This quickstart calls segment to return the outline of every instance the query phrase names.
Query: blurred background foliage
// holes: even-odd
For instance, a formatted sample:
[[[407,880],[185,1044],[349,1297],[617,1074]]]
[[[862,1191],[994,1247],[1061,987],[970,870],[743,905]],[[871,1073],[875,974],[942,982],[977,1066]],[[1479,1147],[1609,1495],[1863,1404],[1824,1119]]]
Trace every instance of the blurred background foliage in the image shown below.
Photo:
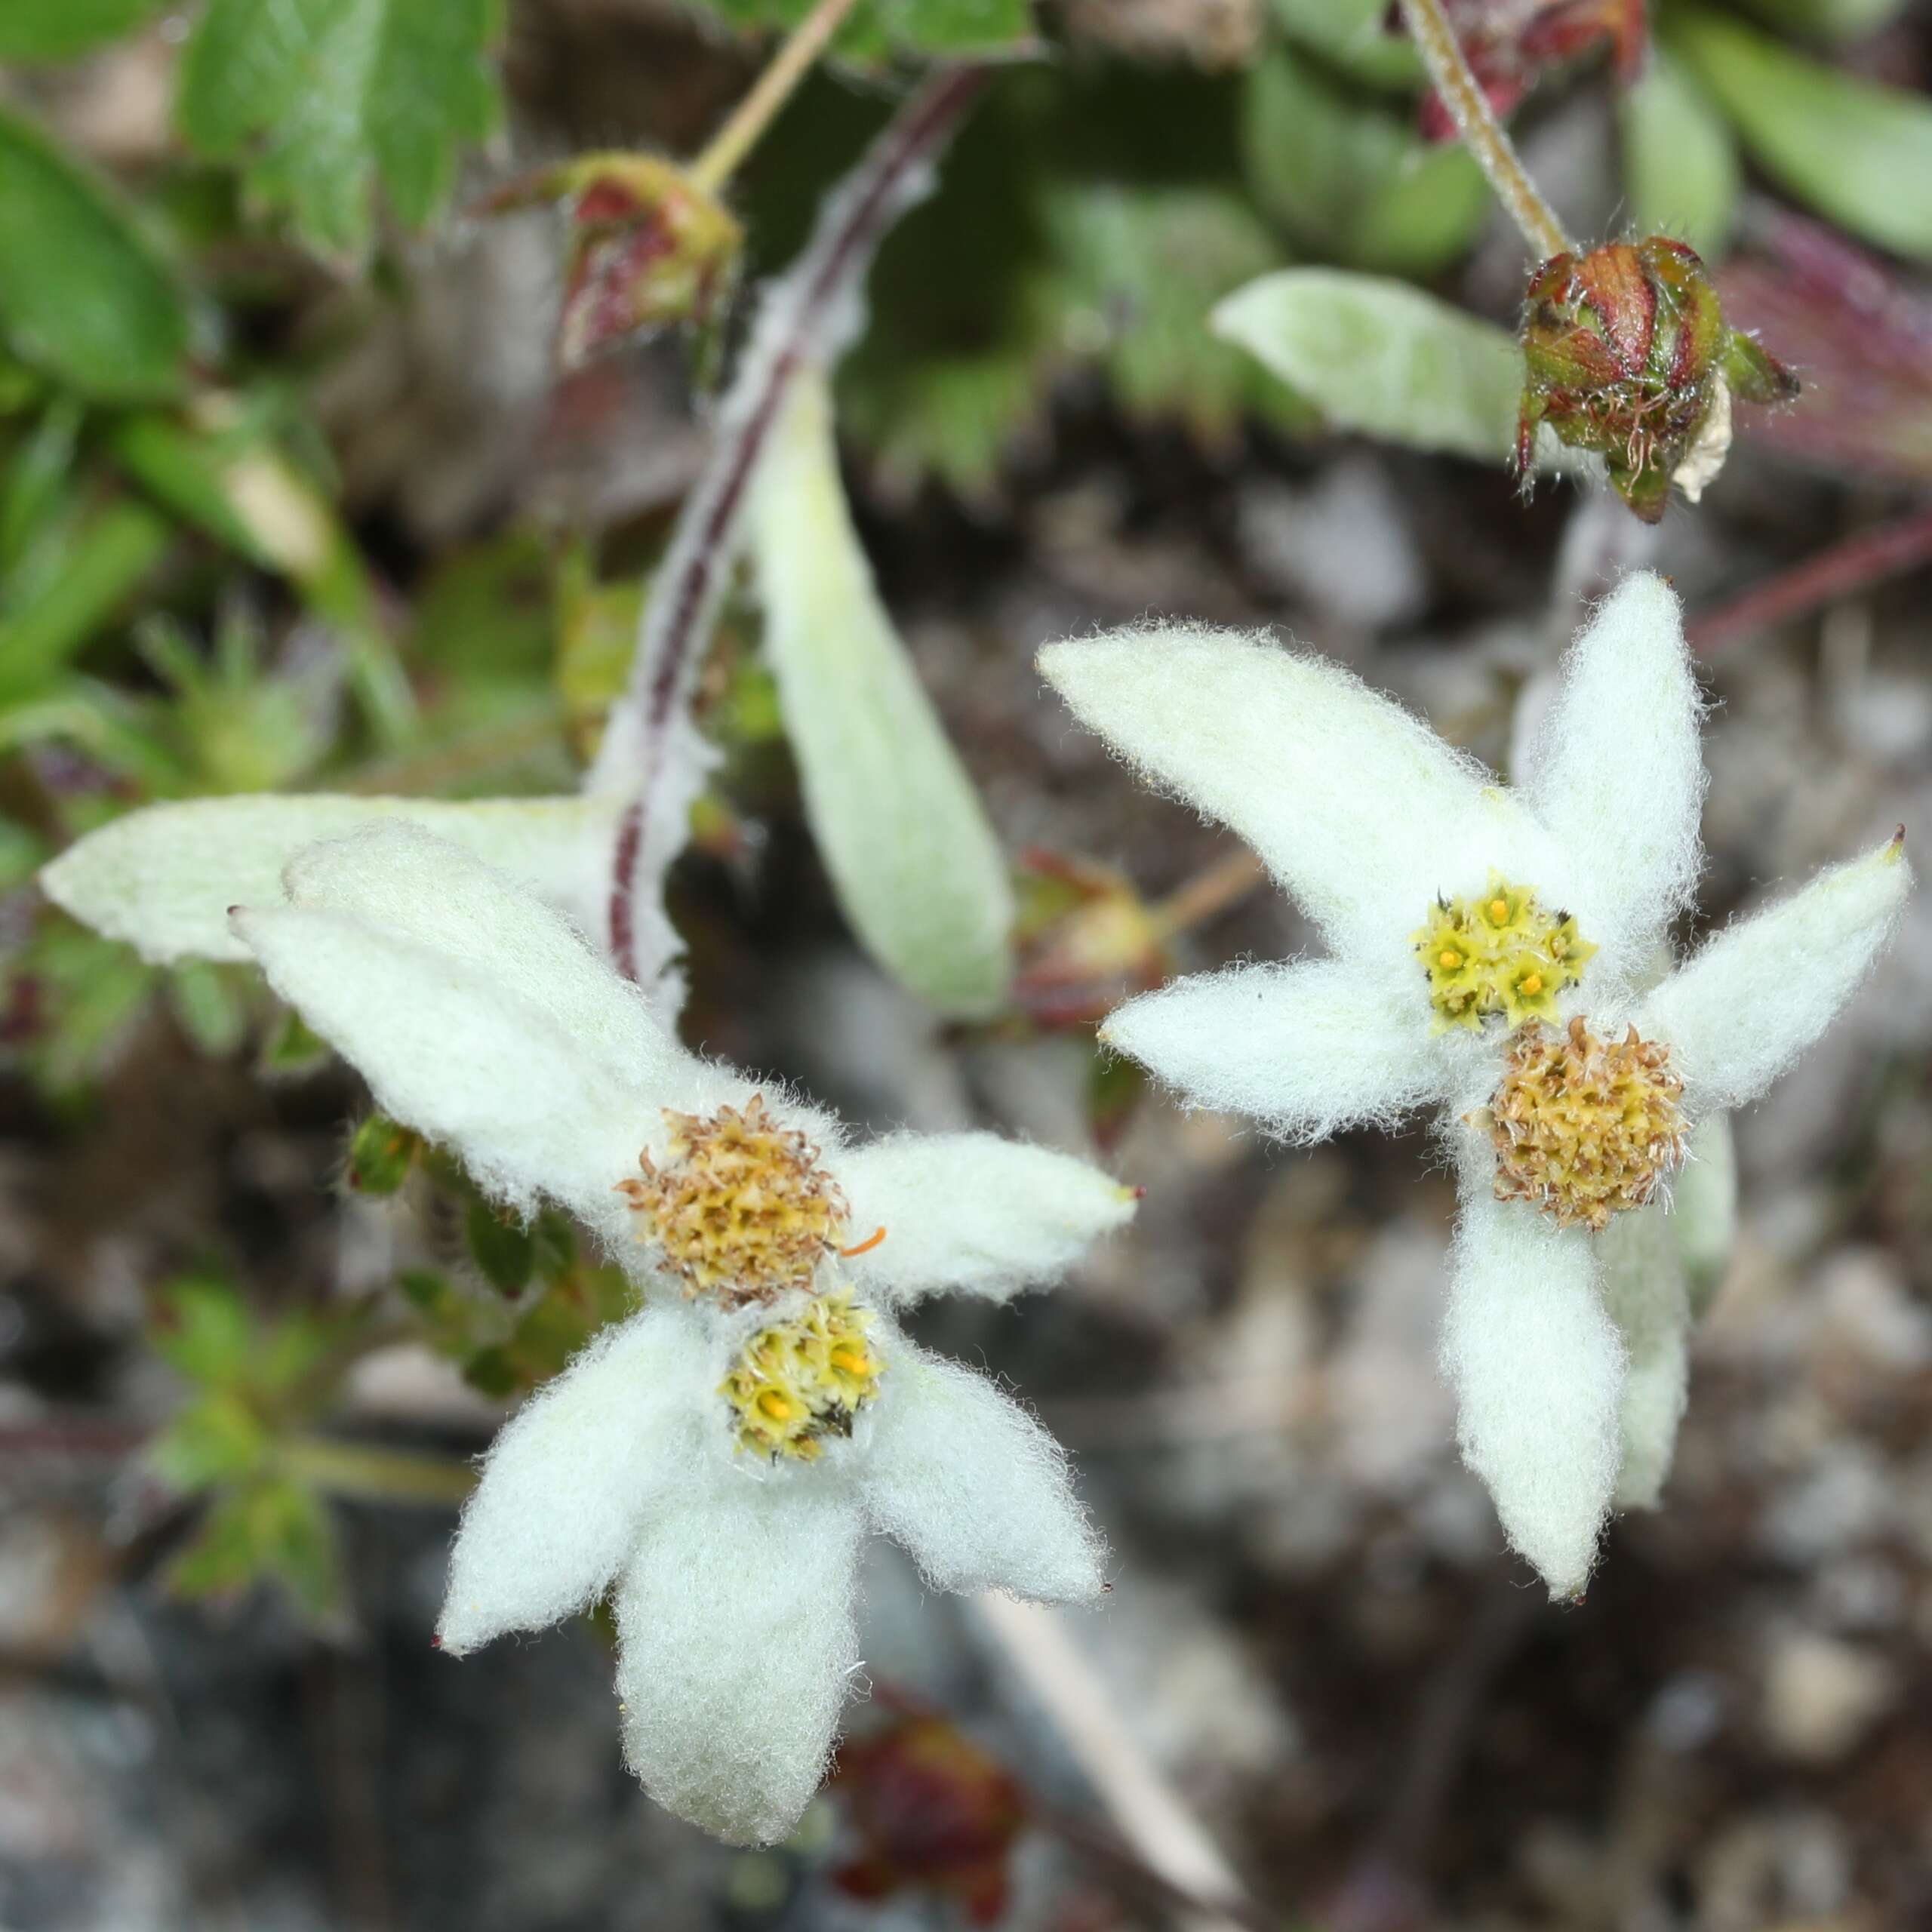
[[[994,78],[924,202],[888,238],[869,283],[869,323],[836,376],[837,416],[860,541],[887,553],[886,601],[926,603],[1072,538],[1025,522],[1032,494],[1097,451],[1128,473],[1144,459],[1202,499],[1257,463],[1309,488],[1350,426],[1432,448],[1420,420],[1364,410],[1342,373],[1296,389],[1208,319],[1226,297],[1294,264],[1396,278],[1491,323],[1514,325],[1521,256],[1375,0],[864,0],[724,195],[746,236],[739,297],[701,321],[561,370],[552,350],[572,233],[568,209],[489,210],[508,184],[594,149],[694,155],[806,0],[6,0],[0,7],[0,1042],[16,1122],[81,1170],[118,1160],[116,1077],[144,1054],[213,1109],[246,1113],[226,1078],[325,1078],[307,1111],[340,1144],[345,1196],[410,1201],[428,1234],[394,1276],[321,1297],[242,1210],[171,1240],[143,1291],[144,1352],[173,1378],[165,1423],[142,1444],[175,1589],[227,1602],[269,1582],[325,1632],[350,1614],[334,1497],[453,1500],[460,1468],[326,1433],[346,1377],[400,1337],[426,1344],[483,1397],[527,1392],[629,1300],[558,1218],[507,1223],[447,1161],[378,1115],[341,1135],[326,1054],[239,968],[147,966],[39,901],[35,867],[85,831],[148,802],[297,788],[458,797],[571,789],[622,686],[675,506],[701,463],[703,410],[742,338],[748,291],[792,257],[820,201],[934,60],[985,58]],[[1579,232],[1681,235],[1716,264],[1730,310],[1803,370],[1810,404],[1749,426],[1788,514],[1826,530],[1932,485],[1932,52],[1902,0],[1453,0],[1459,32]],[[1006,717],[969,667],[939,697],[968,728],[1014,885],[998,1006],[945,1032],[948,1051],[1072,1055],[1084,1131],[1115,1146],[1143,1097],[1133,1069],[1094,1054],[1091,1025],[1124,992],[1152,985],[1258,881],[1244,857],[1131,878],[1124,832],[1020,798]],[[723,753],[672,896],[693,953],[694,1036],[738,1045],[787,919],[832,923],[807,835],[798,769],[816,739],[840,756],[837,719],[786,709],[756,599],[734,595],[700,687],[701,722]],[[1011,1794],[955,1734],[937,1747],[971,1793],[965,1854],[942,1866],[964,1910],[1004,1893]],[[1506,571],[1505,518],[1551,549],[1548,518],[1472,466],[1451,485],[1489,521],[1442,577]],[[1338,628],[1404,623],[1431,603],[1371,558]],[[871,1813],[862,1895],[923,1868]],[[1106,587],[1125,617],[1168,587],[1133,574],[1133,542]],[[1464,415],[1494,417],[1492,380],[1470,376]],[[869,663],[904,651],[881,614]]]

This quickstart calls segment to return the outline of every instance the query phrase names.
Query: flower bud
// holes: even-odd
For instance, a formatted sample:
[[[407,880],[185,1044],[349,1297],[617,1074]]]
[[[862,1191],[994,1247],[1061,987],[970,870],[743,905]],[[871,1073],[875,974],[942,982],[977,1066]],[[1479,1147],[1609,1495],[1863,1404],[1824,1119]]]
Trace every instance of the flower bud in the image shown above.
[[[743,245],[743,229],[720,202],[675,165],[661,157],[618,152],[585,155],[503,189],[485,205],[493,212],[554,201],[568,205],[570,234],[558,344],[559,364],[574,369],[602,350],[651,335],[669,324],[706,321],[731,285]]]
[[[1521,335],[1527,374],[1515,452],[1519,472],[1528,475],[1538,425],[1547,422],[1563,443],[1602,455],[1613,484],[1630,509],[1646,522],[1660,519],[1672,481],[1694,502],[1721,468],[1730,442],[1732,398],[1758,402],[1788,401],[1798,393],[1798,380],[1753,340],[1725,325],[1720,300],[1698,255],[1684,243],[1654,235],[1637,243],[1612,243],[1581,255],[1565,251],[1543,263],[1529,283]]]
[[[1009,1893],[1008,1861],[1013,1844],[1027,1822],[1027,1800],[1017,1783],[997,1761],[943,1717],[909,1711],[881,1731],[841,1744],[836,1783],[858,1843],[857,1854],[834,1875],[842,1890],[859,1899],[881,1899],[909,1886],[925,1888],[955,1901],[970,1924],[990,1926],[1004,1916]]]

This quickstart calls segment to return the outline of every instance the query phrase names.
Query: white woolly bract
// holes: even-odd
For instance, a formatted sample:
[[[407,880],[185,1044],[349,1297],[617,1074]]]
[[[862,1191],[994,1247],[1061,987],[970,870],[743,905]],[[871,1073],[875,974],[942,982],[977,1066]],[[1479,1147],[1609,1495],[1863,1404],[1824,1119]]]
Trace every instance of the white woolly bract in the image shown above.
[[[1348,961],[1238,966],[1212,975],[1195,975],[1133,1000],[1111,1014],[1100,1033],[1103,1043],[1133,1057],[1193,1104],[1244,1115],[1284,1140],[1313,1143],[1348,1126],[1372,1121],[1389,1124],[1411,1109],[1443,1097],[1442,1053],[1430,1038],[1431,1009],[1417,990],[1423,974],[1359,968]]]
[[[1718,1288],[1728,1267],[1735,1240],[1738,1217],[1738,1180],[1735,1140],[1729,1115],[1720,1112],[1698,1124],[1689,1134],[1688,1158],[1672,1183],[1669,1221],[1684,1268],[1689,1303],[1694,1319],[1700,1315]]]
[[[1633,1017],[1643,1035],[1669,1044],[1675,1068],[1686,1081],[1686,1101],[1698,1112],[1735,1107],[1756,1099],[1831,1023],[1855,994],[1895,929],[1912,882],[1900,841],[1894,840],[1863,859],[1826,869],[1798,893],[1720,933],[1640,1003]]]
[[[153,806],[127,815],[84,837],[42,870],[39,881],[50,898],[73,916],[109,937],[132,943],[150,963],[165,964],[191,958],[238,961],[250,955],[227,923],[230,906],[278,903],[283,868],[303,847],[376,823],[406,820],[488,859],[566,913],[585,931],[601,937],[615,820],[608,801],[565,798],[448,802],[419,799],[318,795],[212,798]]]
[[[678,1815],[734,1844],[769,1844],[793,1829],[823,1777],[858,1654],[853,1614],[854,1573],[862,1517],[845,1484],[764,1483],[728,1467],[688,1487],[652,1515],[615,1594],[620,1651],[617,1675],[627,1761],[653,1798]]]
[[[1479,891],[1491,865],[1556,891],[1546,842],[1481,765],[1454,750],[1423,723],[1331,662],[1283,649],[1264,636],[1164,623],[1046,647],[1038,660],[1042,672],[1077,715],[1159,786],[1178,794],[1244,837],[1340,952],[1400,960],[1437,896]]]
[[[1484,1161],[1467,1161],[1441,1343],[1442,1364],[1458,1397],[1458,1436],[1466,1460],[1489,1488],[1509,1540],[1540,1572],[1555,1598],[1572,1598],[1582,1592],[1592,1566],[1620,1465],[1624,1347],[1598,1291],[1592,1235],[1583,1229],[1562,1230],[1533,1207],[1494,1199]]]
[[[340,915],[292,909],[237,911],[234,927],[263,966],[271,986],[327,1041],[362,1072],[383,1111],[457,1153],[481,1185],[525,1211],[541,1193],[564,1202],[614,1243],[629,1231],[616,1183],[633,1169],[643,1135],[657,1118],[651,1097],[571,1038],[543,1012],[457,958]]]
[[[1614,1501],[1618,1507],[1655,1508],[1669,1470],[1688,1389],[1687,1345],[1690,1315],[1682,1255],[1663,1203],[1617,1215],[1597,1240],[1601,1284],[1606,1306],[1622,1336],[1626,1352],[1626,1370],[1620,1405],[1621,1453]]]
[[[1005,859],[972,784],[881,602],[851,518],[839,475],[828,382],[812,370],[798,377],[758,472],[751,508],[751,549],[767,618],[764,639],[798,767],[807,817],[847,918],[866,948],[892,975],[944,1014],[983,1018],[1001,1004],[1010,975],[1013,900]]]
[[[1065,1451],[1045,1430],[985,1377],[900,1340],[894,1343],[876,1411],[861,1494],[872,1524],[907,1548],[931,1588],[965,1594],[991,1588],[1035,1601],[1087,1602],[1102,1589],[1105,1551],[1072,1491]]]
[[[1565,657],[1558,692],[1537,734],[1527,762],[1525,792],[1539,821],[1577,857],[1578,902],[1567,906],[1600,951],[1591,975],[1629,980],[1654,952],[1672,918],[1689,903],[1701,864],[1700,817],[1706,783],[1698,731],[1702,709],[1684,635],[1680,600],[1658,575],[1632,572],[1601,604]]]
[[[833,1167],[851,1207],[852,1238],[856,1244],[883,1227],[885,1237],[878,1247],[839,1266],[875,1298],[897,1306],[946,1289],[1000,1300],[1063,1275],[1101,1236],[1125,1225],[1135,1211],[1133,1192],[1075,1157],[983,1132],[947,1135],[901,1134],[841,1153]]]
[[[692,1106],[711,1103],[730,1085],[681,1048],[654,1017],[638,989],[620,977],[569,923],[494,866],[446,840],[408,823],[383,823],[306,849],[290,861],[283,881],[289,903],[301,909],[337,913],[451,958],[549,1020],[579,1054],[601,1062],[617,1080],[650,1091],[662,1106]]]
[[[540,1629],[589,1607],[617,1576],[635,1544],[647,1507],[686,1483],[703,1445],[702,1425],[715,1420],[702,1399],[709,1358],[701,1324],[683,1307],[667,1307],[646,1312],[602,1332],[561,1373],[534,1393],[495,1438],[456,1537],[438,1638],[443,1649],[459,1657],[509,1631]]]

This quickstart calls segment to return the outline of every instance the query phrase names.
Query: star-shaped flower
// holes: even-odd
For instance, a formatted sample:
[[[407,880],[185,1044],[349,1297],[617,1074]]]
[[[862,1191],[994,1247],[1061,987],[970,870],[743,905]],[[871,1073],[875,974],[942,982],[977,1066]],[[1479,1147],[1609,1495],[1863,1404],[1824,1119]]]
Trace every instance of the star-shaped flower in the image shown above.
[[[528,1403],[496,1439],[457,1540],[438,1641],[459,1656],[506,1632],[544,1627],[615,1592],[625,1740],[632,1768],[667,1807],[732,1841],[771,1841],[789,1832],[821,1779],[857,1657],[853,1610],[856,1558],[869,1529],[903,1543],[934,1588],[1084,1601],[1100,1590],[1102,1555],[1051,1438],[988,1380],[914,1346],[894,1320],[906,1304],[942,1287],[1001,1297],[1056,1275],[1131,1213],[1131,1192],[1076,1159],[980,1134],[901,1137],[847,1148],[829,1118],[682,1051],[653,1018],[645,1001],[558,915],[486,863],[417,826],[394,821],[306,849],[287,868],[284,906],[235,910],[232,924],[281,996],[365,1075],[384,1111],[458,1154],[482,1184],[520,1209],[550,1198],[587,1222],[647,1292],[644,1312],[606,1331]]]
[[[1466,1459],[1491,1488],[1507,1534],[1560,1595],[1581,1591],[1612,1503],[1654,1503],[1683,1404],[1687,1301],[1667,1213],[1670,1185],[1726,1110],[1755,1099],[1850,1000],[1893,930],[1910,885],[1901,837],[1715,937],[1681,965],[1672,960],[1668,928],[1688,904],[1701,864],[1700,706],[1675,596],[1660,578],[1640,573],[1620,586],[1572,647],[1518,788],[1510,788],[1336,665],[1246,635],[1164,625],[1048,648],[1041,668],[1076,713],[1144,773],[1245,836],[1321,931],[1331,957],[1187,978],[1117,1010],[1103,1035],[1199,1104],[1250,1115],[1281,1139],[1312,1143],[1347,1126],[1438,1109],[1455,1153],[1463,1201],[1442,1344]]]

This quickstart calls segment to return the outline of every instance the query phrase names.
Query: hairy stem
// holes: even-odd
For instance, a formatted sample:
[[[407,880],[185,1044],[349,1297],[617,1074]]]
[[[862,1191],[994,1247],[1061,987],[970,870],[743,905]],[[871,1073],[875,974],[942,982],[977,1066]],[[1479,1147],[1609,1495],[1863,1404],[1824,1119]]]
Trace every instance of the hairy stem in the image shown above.
[[[1212,863],[1149,909],[1150,919],[1158,937],[1164,940],[1190,931],[1245,898],[1267,878],[1266,867],[1254,854],[1244,848]]]
[[[704,472],[686,500],[648,600],[629,685],[612,713],[585,785],[591,793],[629,798],[615,845],[608,915],[609,949],[620,971],[650,986],[669,964],[663,915],[657,901],[664,870],[684,841],[679,814],[688,816],[693,758],[675,756],[678,731],[695,736],[688,713],[702,651],[712,629],[741,532],[750,481],[798,371],[813,364],[829,366],[859,325],[858,294],[878,242],[930,182],[930,164],[977,97],[987,78],[983,68],[963,66],[937,75],[908,100],[825,206],[817,230],[796,263],[767,294],[742,365],[721,408],[717,436]]]
[[[1462,140],[1476,158],[1539,262],[1569,251],[1571,245],[1555,214],[1534,184],[1469,64],[1440,0],[1401,0],[1402,16],[1437,91],[1455,122]]]
[[[749,92],[686,171],[690,181],[707,192],[717,192],[752,149],[851,11],[856,0],[817,0],[817,4],[791,33]]]

